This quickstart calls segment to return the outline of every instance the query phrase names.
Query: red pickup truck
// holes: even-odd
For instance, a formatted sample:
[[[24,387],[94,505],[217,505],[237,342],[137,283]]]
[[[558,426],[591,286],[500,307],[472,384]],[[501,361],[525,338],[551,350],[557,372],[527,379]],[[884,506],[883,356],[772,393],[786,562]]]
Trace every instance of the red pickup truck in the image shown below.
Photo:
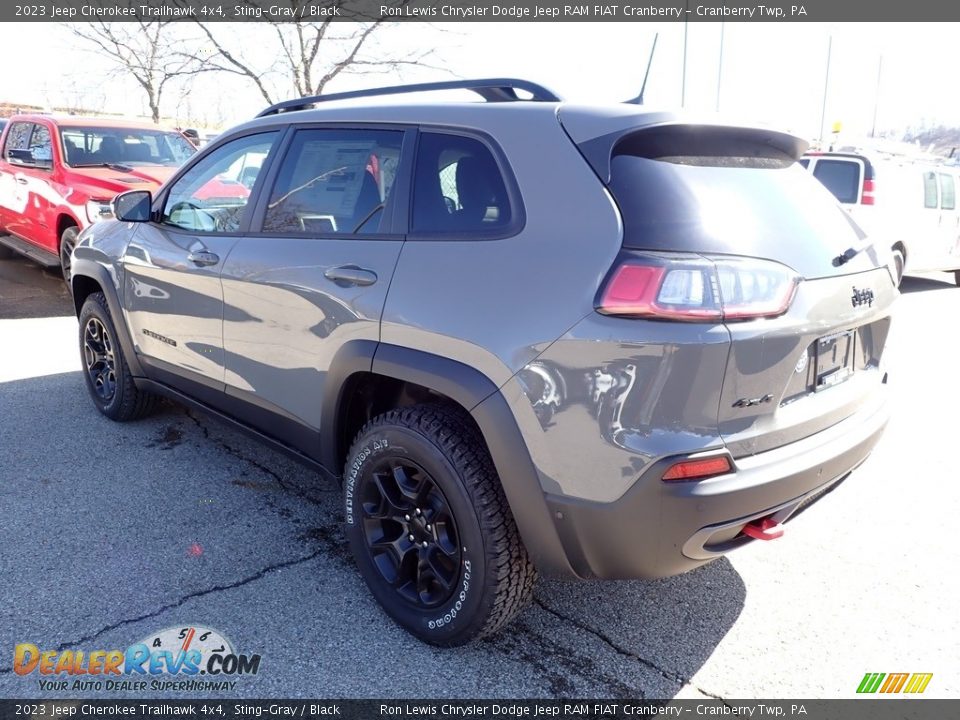
[[[79,231],[95,221],[112,217],[112,200],[117,194],[134,189],[156,190],[196,149],[181,133],[152,125],[123,120],[39,115],[18,115],[9,119],[0,139],[0,231],[0,243],[47,266],[60,266],[69,287],[71,253]],[[241,185],[238,191],[247,192]]]

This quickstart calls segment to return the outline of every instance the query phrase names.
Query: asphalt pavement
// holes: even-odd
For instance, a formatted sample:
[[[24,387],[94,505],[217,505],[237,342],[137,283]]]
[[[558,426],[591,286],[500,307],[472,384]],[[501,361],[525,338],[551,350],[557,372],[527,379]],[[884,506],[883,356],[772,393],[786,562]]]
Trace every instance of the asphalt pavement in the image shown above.
[[[238,652],[262,656],[258,674],[239,676],[224,697],[394,697],[815,698],[852,697],[865,672],[932,672],[927,697],[960,697],[960,577],[954,520],[960,515],[960,488],[954,455],[957,431],[960,291],[946,274],[906,279],[896,312],[889,357],[895,415],[876,453],[845,484],[789,526],[782,540],[755,543],[685,576],[653,582],[568,582],[540,580],[532,606],[501,634],[461,649],[439,650],[423,645],[395,626],[370,597],[344,544],[338,491],[307,469],[202,415],[170,403],[144,421],[118,425],[97,414],[82,382],[72,305],[56,276],[17,259],[0,261],[0,697],[145,697],[141,692],[40,689],[37,673],[21,677],[12,671],[14,645],[31,642],[41,650],[119,650],[168,628],[204,627],[220,631]],[[169,691],[150,696],[197,698],[205,693]]]

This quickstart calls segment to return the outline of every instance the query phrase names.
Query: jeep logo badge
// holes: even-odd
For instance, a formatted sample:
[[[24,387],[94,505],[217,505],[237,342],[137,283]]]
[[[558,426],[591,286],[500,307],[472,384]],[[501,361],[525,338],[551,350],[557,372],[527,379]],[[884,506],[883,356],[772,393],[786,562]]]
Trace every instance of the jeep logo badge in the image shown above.
[[[863,305],[872,306],[874,299],[874,293],[871,289],[859,290],[854,286],[852,289],[852,295],[851,300],[853,308]]]

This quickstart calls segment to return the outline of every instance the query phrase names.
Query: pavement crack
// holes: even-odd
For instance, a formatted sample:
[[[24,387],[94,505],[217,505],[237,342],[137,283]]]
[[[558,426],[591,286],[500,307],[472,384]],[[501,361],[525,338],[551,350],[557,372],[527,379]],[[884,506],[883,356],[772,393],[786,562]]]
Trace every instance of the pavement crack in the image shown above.
[[[137,617],[125,619],[108,625],[93,633],[75,640],[60,644],[56,649],[58,653],[92,641],[111,631],[156,617],[164,613],[182,606],[189,601],[212,594],[238,588],[259,580],[271,573],[308,562],[327,552],[326,548],[321,548],[307,555],[267,566],[249,576],[228,584],[218,585],[190,593],[173,602],[164,605],[155,610]],[[12,667],[0,668],[0,675],[14,672]]]
[[[248,456],[218,437],[212,437],[207,427],[189,410],[185,410],[185,415],[196,424],[203,434],[204,438],[212,441],[229,454],[257,469],[272,479],[282,491],[317,506],[323,505],[322,501],[315,499],[303,491],[287,484],[277,472],[258,461]]]
[[[573,617],[567,616],[544,603],[540,598],[534,596],[534,603],[548,613],[562,621],[569,623],[582,630],[594,636],[620,655],[634,660],[656,672],[668,681],[681,685],[689,685],[699,692],[708,697],[718,700],[729,707],[728,703],[720,696],[709,692],[692,683],[690,679],[660,666],[654,662],[645,658],[638,654],[622,647],[606,634]]]

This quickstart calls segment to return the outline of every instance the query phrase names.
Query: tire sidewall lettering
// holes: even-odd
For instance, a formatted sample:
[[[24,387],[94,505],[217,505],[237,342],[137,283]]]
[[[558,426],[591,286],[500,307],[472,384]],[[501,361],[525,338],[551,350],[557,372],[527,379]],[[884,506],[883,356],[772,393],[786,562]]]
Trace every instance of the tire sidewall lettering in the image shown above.
[[[344,498],[346,519],[347,525],[355,525],[354,513],[356,496],[356,488],[358,480],[362,475],[365,466],[371,458],[391,448],[388,438],[382,436],[371,438],[359,451],[355,453],[344,478]]]
[[[465,559],[463,563],[463,568],[460,592],[455,597],[451,604],[442,616],[427,620],[427,627],[432,630],[441,628],[449,624],[455,619],[462,609],[466,602],[469,592],[472,575],[472,565],[470,559]],[[464,548],[465,554],[468,550]]]

